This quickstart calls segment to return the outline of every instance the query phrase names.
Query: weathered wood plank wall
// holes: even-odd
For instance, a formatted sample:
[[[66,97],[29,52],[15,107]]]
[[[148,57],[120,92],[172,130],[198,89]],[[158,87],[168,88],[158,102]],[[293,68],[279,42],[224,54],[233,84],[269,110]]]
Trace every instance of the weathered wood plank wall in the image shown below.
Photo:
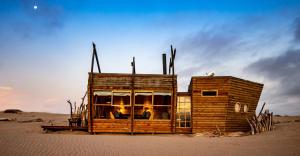
[[[201,132],[206,131],[216,130],[217,125],[221,130],[225,131],[225,120],[227,112],[226,108],[228,101],[228,94],[230,87],[229,81],[230,79],[226,77],[192,77],[190,87],[191,87],[192,101],[192,133],[197,133]],[[216,97],[204,97],[200,92],[204,90],[217,90],[219,95]]]
[[[263,84],[256,83],[249,81],[237,78],[232,77],[230,80],[231,87],[230,88],[229,94],[230,100],[228,104],[228,111],[226,121],[226,131],[249,131],[250,127],[246,119],[246,118],[251,116],[255,113],[258,102],[263,88]],[[241,106],[240,112],[235,112],[235,105],[238,101],[239,102]],[[247,105],[248,109],[249,109],[248,112],[244,112],[244,106]]]
[[[249,130],[249,126],[245,118],[255,113],[256,108],[263,86],[264,85],[229,76],[216,76],[214,77],[192,77],[189,89],[191,96],[192,104],[191,119],[192,133],[197,133],[205,131],[210,131],[217,130],[217,126],[222,131],[245,131]],[[136,74],[134,82],[134,91],[143,90],[168,92],[172,92],[172,75],[141,74]],[[94,79],[93,86],[93,90],[131,90],[132,82],[131,74],[116,74],[98,73],[93,75]],[[133,132],[138,133],[168,133],[175,132],[175,120],[172,123],[171,120],[134,120],[133,125]],[[131,132],[131,120],[113,120],[93,119],[93,132]],[[217,90],[218,95],[214,97],[208,96],[202,96],[201,91],[205,90]],[[241,104],[241,112],[235,112],[235,105],[237,101]],[[176,99],[172,105],[173,109],[172,116],[176,116]],[[243,106],[248,105],[249,111],[247,112],[243,112]],[[185,130],[177,129],[176,133],[185,133]],[[177,77],[175,77],[175,89],[177,93]],[[89,83],[91,82],[90,75],[89,77]],[[175,95],[175,99],[177,98],[176,93]]]
[[[98,90],[126,90],[130,91],[132,88],[132,74],[101,73],[93,73],[93,91]],[[172,93],[173,89],[172,88],[173,78],[171,75],[151,74],[135,74],[134,83],[134,91],[144,90],[166,92]],[[136,119],[133,123],[133,133],[171,133],[172,131],[171,124],[176,125],[174,120],[172,124],[170,120],[144,120],[140,121]],[[115,120],[111,119],[105,120],[107,119],[93,119],[93,132],[131,132],[131,119],[126,120],[122,119]],[[175,100],[176,99],[177,85],[177,76],[175,76]],[[91,81],[91,74],[89,74],[89,84]],[[176,100],[175,103],[170,106],[176,107]],[[175,115],[175,110],[170,114]],[[88,94],[92,94],[89,91]],[[91,123],[89,120],[89,124]]]
[[[249,126],[245,118],[249,115],[251,115],[255,112],[258,101],[259,100],[263,85],[261,84],[248,81],[229,76],[216,76],[214,77],[192,77],[190,87],[190,91],[192,95],[192,132],[197,133],[205,131],[210,131],[217,130],[217,126],[221,131],[245,131],[249,130]],[[202,96],[201,91],[205,90],[217,90],[218,94],[216,97],[209,97]],[[235,102],[240,102],[242,107],[241,108],[241,112],[235,112]],[[250,110],[246,113],[242,112],[243,107],[246,103]]]

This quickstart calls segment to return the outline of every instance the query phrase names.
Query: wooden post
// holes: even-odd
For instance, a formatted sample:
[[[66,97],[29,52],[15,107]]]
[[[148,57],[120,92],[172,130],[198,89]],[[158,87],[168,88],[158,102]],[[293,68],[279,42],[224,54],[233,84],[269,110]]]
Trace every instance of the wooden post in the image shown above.
[[[90,126],[90,132],[92,135],[93,131],[93,75],[94,59],[95,53],[94,53],[95,51],[93,50],[92,58],[91,67],[90,77],[91,77],[90,81],[89,90],[90,95],[89,98],[89,110],[90,108],[89,112]]]
[[[258,119],[261,115],[263,110],[266,103],[264,101],[264,103],[258,115]]]
[[[169,73],[171,68],[172,68],[172,92],[173,90],[172,96],[172,100],[171,113],[172,111],[171,120],[171,127],[172,133],[176,133],[176,126],[174,126],[175,122],[174,124],[175,114],[175,110],[174,108],[176,103],[175,98],[176,94],[175,87],[175,65],[174,60],[175,62],[176,48],[174,51],[172,46],[171,44],[171,55],[169,69]]]
[[[162,54],[162,61],[163,69],[163,73],[164,75],[167,74],[166,60],[166,54],[164,54],[166,53]]]
[[[98,58],[96,47],[96,46],[93,42],[93,55],[95,55],[97,65],[98,69],[98,72],[101,73],[101,70]]]
[[[134,129],[134,105],[135,101],[134,94],[134,86],[135,72],[136,72],[135,69],[135,57],[133,57],[133,61],[131,62],[132,68],[132,74],[131,89],[131,99],[132,97],[131,102],[131,135],[133,135]]]
[[[169,61],[169,76],[171,74],[171,70],[172,62],[172,54]]]
[[[98,66],[98,72],[101,73],[100,65],[99,63],[96,47],[95,43],[92,43],[93,47],[92,59],[91,66],[90,79],[91,77],[89,84],[89,88],[90,86],[89,91],[90,94],[89,99],[89,114],[90,126],[89,126],[91,131],[89,132],[93,133],[93,83],[94,81],[93,76],[94,60],[96,57],[97,68]]]

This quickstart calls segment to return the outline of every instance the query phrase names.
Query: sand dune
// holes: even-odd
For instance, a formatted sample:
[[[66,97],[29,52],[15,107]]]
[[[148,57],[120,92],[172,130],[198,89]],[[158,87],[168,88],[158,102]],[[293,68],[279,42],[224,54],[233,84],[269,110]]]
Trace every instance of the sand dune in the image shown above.
[[[71,132],[67,131],[63,132],[44,133],[39,125],[47,125],[51,119],[53,124],[58,125],[67,125],[67,121],[68,115],[41,113],[24,113],[12,114],[0,113],[0,118],[11,118],[15,120],[11,121],[0,121],[0,155],[90,155],[136,155],[140,156],[166,155],[266,155],[300,155],[300,126],[299,117],[276,117],[275,120],[280,123],[276,125],[275,131],[252,136],[234,137],[217,137],[213,138],[209,137],[192,135],[136,135],[132,136],[125,134],[110,134],[90,135],[85,132]],[[41,118],[44,122],[17,122],[28,120],[36,119]]]

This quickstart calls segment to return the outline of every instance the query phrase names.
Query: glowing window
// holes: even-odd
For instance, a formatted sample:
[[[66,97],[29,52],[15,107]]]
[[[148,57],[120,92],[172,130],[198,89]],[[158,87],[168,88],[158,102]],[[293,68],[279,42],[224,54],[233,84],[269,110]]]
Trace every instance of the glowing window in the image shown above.
[[[130,106],[130,92],[113,92],[113,105],[116,106],[120,106],[124,105],[126,106]]]
[[[135,95],[135,105],[152,105],[152,92],[136,92]]]
[[[187,127],[191,127],[191,100],[190,96],[178,96],[177,99],[177,104],[176,121],[176,127],[183,127],[181,128]]]

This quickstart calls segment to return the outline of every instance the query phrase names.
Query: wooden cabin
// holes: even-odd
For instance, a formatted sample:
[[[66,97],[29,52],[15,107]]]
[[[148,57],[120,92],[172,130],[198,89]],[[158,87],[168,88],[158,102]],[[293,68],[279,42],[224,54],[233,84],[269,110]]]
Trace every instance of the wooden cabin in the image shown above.
[[[264,85],[230,76],[195,76],[191,78],[190,84],[187,92],[177,92],[177,76],[174,71],[174,63],[176,51],[171,45],[171,55],[169,65],[169,74],[167,74],[166,61],[166,54],[162,54],[163,74],[136,74],[135,69],[135,59],[133,56],[132,67],[132,74],[105,73],[101,73],[100,67],[95,44],[93,42],[93,52],[91,70],[89,74],[88,87],[88,131],[91,133],[103,132],[132,133],[197,133],[207,131],[213,131],[217,130],[222,132],[241,131],[250,131],[250,126],[246,119],[254,114]],[[96,60],[99,73],[93,73],[94,59]]]
[[[237,78],[230,76],[201,76],[199,77],[192,77],[190,82],[189,91],[191,95],[192,103],[191,111],[192,127],[192,133],[197,133],[205,131],[209,131],[218,129],[223,132],[242,131],[247,131],[251,129],[246,119],[254,114],[262,91],[263,85],[258,83],[253,82]]]
[[[89,111],[89,132],[110,132],[133,133],[174,133],[175,111],[177,85],[177,77],[169,75],[139,74],[117,74],[99,73],[89,74],[89,98],[93,98],[89,104],[88,108],[93,111]]]
[[[223,132],[240,131],[248,131],[250,128],[246,118],[254,114],[264,85],[230,76],[200,76],[192,77],[189,87],[188,92],[177,92],[177,76],[158,74],[123,74],[101,73],[89,74],[89,89],[88,96],[93,103],[89,103],[89,121],[88,123],[89,131],[94,133],[101,132],[136,133],[197,133],[207,131],[219,130]]]

